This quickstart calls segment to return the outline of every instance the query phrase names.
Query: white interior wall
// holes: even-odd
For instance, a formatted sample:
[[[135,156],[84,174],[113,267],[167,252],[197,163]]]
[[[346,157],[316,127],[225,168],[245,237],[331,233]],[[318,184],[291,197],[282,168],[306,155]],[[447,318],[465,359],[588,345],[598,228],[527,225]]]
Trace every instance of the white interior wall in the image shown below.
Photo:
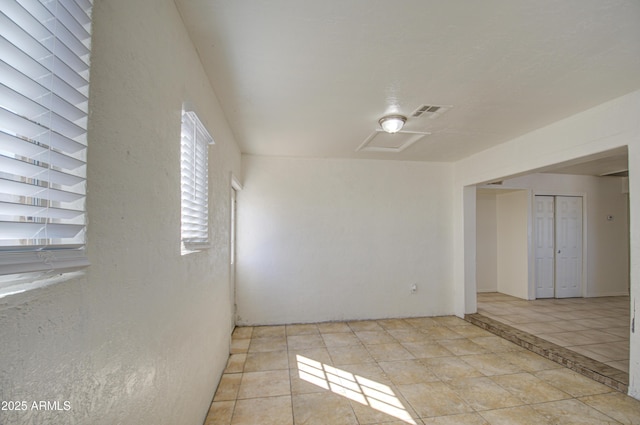
[[[525,189],[515,191],[502,191],[496,194],[497,265],[497,292],[521,298],[528,299],[528,211],[529,193]]]
[[[267,324],[452,314],[453,310],[451,294],[451,165],[415,162],[357,160],[301,159],[243,156],[244,188],[239,194],[237,291],[238,321],[243,324]],[[409,287],[417,285],[417,292],[412,294]]]
[[[630,235],[631,317],[633,323],[640,309],[640,231],[640,223],[634,219],[640,209],[640,121],[636,118],[640,112],[640,90],[605,103],[457,162],[454,174],[454,294],[456,313],[461,316],[476,311],[475,298],[476,288],[475,279],[467,279],[467,270],[475,270],[476,245],[474,237],[472,243],[465,237],[468,232],[476,234],[475,219],[476,213],[474,202],[471,209],[467,207],[470,186],[530,172],[543,167],[625,146],[629,147],[629,163]],[[630,346],[630,377],[629,394],[640,399],[640,332],[631,325]]]
[[[64,276],[61,282],[0,299],[0,400],[70,400],[71,411],[0,412],[0,422],[6,425],[34,423],[131,424],[202,424],[229,354],[231,311],[229,298],[229,176],[232,170],[240,176],[240,153],[172,0],[97,0],[94,9],[88,161],[88,252],[91,265],[78,277]],[[210,148],[210,222],[214,248],[202,253],[180,256],[180,112],[184,100],[190,100],[217,143]]]
[[[477,219],[476,228],[476,237],[477,292],[496,292],[498,279],[497,272],[497,231],[496,190],[478,190],[476,204]]]

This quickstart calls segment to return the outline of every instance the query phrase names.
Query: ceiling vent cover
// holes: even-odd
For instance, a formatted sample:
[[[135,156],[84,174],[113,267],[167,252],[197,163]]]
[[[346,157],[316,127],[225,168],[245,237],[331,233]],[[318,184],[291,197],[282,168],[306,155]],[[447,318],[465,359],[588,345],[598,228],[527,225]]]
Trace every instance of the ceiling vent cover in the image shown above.
[[[452,106],[438,105],[426,105],[426,104],[418,107],[410,116],[417,118],[418,117],[427,117],[432,119],[443,114],[445,112],[449,110]]]
[[[401,130],[392,134],[387,133],[380,129],[376,129],[355,151],[383,152],[388,153],[397,153],[401,152],[424,137],[429,135],[432,133],[426,132],[422,132]]]

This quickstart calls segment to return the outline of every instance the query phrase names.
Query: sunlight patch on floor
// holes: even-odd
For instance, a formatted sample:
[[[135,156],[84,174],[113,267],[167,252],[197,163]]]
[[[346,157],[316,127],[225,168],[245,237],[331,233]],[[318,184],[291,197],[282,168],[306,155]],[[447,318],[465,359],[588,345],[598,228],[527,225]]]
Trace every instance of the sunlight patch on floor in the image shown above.
[[[390,387],[380,383],[322,363],[297,354],[297,365],[300,378],[312,384],[332,392],[401,420],[407,424],[416,425],[416,423]]]

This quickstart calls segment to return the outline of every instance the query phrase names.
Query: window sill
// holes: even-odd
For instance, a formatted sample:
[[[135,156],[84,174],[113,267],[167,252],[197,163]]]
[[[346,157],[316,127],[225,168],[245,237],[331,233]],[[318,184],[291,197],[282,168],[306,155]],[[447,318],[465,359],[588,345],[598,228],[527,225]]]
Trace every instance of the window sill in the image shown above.
[[[0,299],[10,296],[15,295],[36,289],[46,287],[82,277],[86,274],[83,269],[74,269],[62,272],[58,271],[37,272],[16,274],[0,276]]]
[[[181,248],[181,254],[182,256],[200,252],[208,250],[213,247],[212,246],[212,245],[208,243],[194,244],[186,244],[182,241]]]

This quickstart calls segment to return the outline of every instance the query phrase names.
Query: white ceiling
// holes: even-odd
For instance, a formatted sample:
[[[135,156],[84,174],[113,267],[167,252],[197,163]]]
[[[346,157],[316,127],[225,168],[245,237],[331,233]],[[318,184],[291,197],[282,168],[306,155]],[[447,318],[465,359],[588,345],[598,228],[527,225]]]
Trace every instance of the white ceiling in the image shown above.
[[[401,0],[175,0],[243,153],[262,155],[396,159],[431,161],[454,161],[640,88],[640,0]],[[410,114],[423,104],[452,106],[448,111],[436,118],[409,118],[405,129],[430,133],[400,152],[356,151],[378,127],[378,118],[390,113]]]

